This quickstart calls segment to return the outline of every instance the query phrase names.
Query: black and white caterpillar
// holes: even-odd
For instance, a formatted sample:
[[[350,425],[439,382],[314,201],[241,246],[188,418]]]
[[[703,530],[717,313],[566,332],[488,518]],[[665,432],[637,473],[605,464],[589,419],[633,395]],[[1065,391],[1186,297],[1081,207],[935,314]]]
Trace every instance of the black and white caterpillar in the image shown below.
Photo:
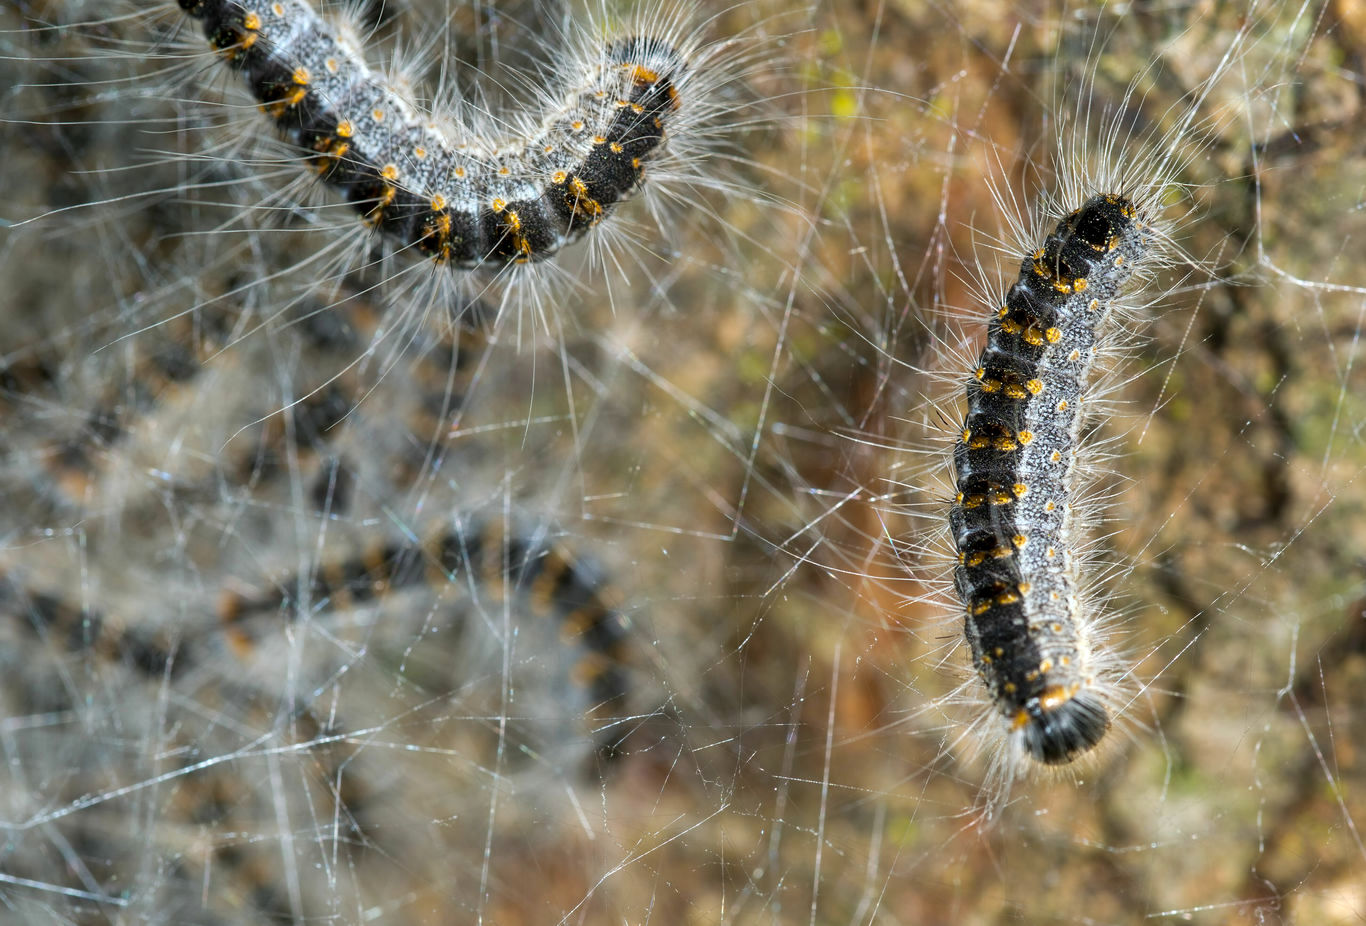
[[[1110,727],[1112,708],[1096,678],[1095,657],[1079,595],[1077,548],[1080,530],[1074,512],[1076,459],[1084,420],[1082,408],[1092,376],[1098,337],[1110,317],[1114,300],[1152,245],[1150,228],[1128,197],[1100,193],[1066,216],[1036,251],[1024,258],[1018,278],[989,324],[987,341],[966,390],[968,412],[953,455],[957,494],[948,519],[958,557],[953,583],[966,609],[965,632],[974,665],[1000,717],[1031,759],[1050,765],[1066,764],[1097,745]]]
[[[418,112],[396,87],[368,66],[357,48],[303,0],[179,0],[181,8],[200,21],[209,43],[243,76],[264,111],[329,186],[337,190],[368,224],[402,247],[455,267],[498,266],[548,258],[603,219],[642,183],[647,163],[664,144],[666,123],[679,104],[677,87],[687,68],[679,50],[666,39],[630,35],[607,42],[598,60],[567,93],[564,105],[546,116],[538,132],[522,138],[487,140],[460,126],[444,126]]]
[[[281,622],[294,625],[316,614],[346,612],[419,587],[467,586],[484,601],[513,600],[529,621],[554,621],[567,659],[544,657],[548,664],[565,666],[565,679],[595,731],[595,741],[602,756],[613,756],[618,743],[611,723],[597,719],[620,708],[629,694],[623,661],[628,629],[620,611],[610,603],[615,593],[596,570],[538,532],[509,531],[496,521],[457,524],[419,543],[399,541],[374,544],[356,554],[323,561],[310,574],[286,576],[269,591],[246,593],[225,589],[217,604],[220,638],[237,657],[248,662],[264,639],[278,639]],[[181,678],[202,668],[223,645],[211,636],[174,634],[167,627],[143,626],[130,616],[100,613],[59,595],[29,590],[0,572],[0,609],[7,619],[65,652],[91,654],[104,664],[122,666],[151,679]],[[456,620],[468,622],[476,619],[465,614]]]

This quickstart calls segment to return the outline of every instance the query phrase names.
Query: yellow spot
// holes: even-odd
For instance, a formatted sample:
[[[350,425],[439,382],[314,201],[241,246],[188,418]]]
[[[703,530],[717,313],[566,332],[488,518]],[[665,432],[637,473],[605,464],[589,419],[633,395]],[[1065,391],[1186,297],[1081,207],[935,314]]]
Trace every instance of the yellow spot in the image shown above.
[[[438,193],[434,195],[430,201],[430,207],[432,211],[437,212],[444,210],[447,204],[447,201],[443,195]]]
[[[1028,539],[1026,535],[1021,534],[1017,534],[1012,537],[1012,544],[1018,549],[1022,549],[1026,546]]]
[[[991,609],[991,605],[990,601],[975,603],[971,609],[971,613],[975,616],[979,616],[985,613]]]
[[[1022,595],[1027,594],[1032,590],[1032,583],[1028,582],[1021,582],[1018,586],[1018,590]]]
[[[994,559],[1001,559],[1013,556],[1014,554],[1014,549],[1010,546],[1001,546],[994,549],[991,554]]]
[[[1069,403],[1064,399],[1059,402],[1057,406],[1058,411],[1065,411],[1069,408]]]
[[[598,135],[593,137],[593,145],[602,145],[607,143],[607,138],[604,136]]]
[[[303,67],[297,67],[292,74],[292,79],[295,84],[300,85],[307,85],[310,81],[310,76],[308,70]]]
[[[1051,455],[1051,461],[1055,463],[1061,461],[1061,453],[1055,450]]]
[[[1025,387],[1031,395],[1038,395],[1042,392],[1044,387],[1042,381],[1038,379],[1032,379],[1026,382]]]
[[[1045,332],[1045,337],[1049,343],[1055,343],[1061,339],[1061,332],[1059,328],[1055,327],[1050,327]]]
[[[1032,326],[1025,331],[1022,339],[1029,345],[1037,347],[1042,345],[1044,341],[1037,329]]]
[[[1001,381],[993,379],[983,381],[980,388],[983,393],[991,394],[997,392],[1001,387]]]
[[[377,122],[383,122],[385,118],[385,112],[382,108],[377,108],[372,111],[372,118]]]
[[[1004,394],[1009,398],[1019,400],[1026,398],[1027,394],[1025,388],[1017,384],[1012,383],[1004,386]]]
[[[1011,452],[1019,449],[1019,445],[1012,437],[1002,437],[995,442],[994,447],[998,452]]]
[[[1021,329],[1021,325],[1017,322],[1011,319],[1006,319],[1001,322],[1001,330],[1008,334],[1017,334]]]
[[[272,10],[276,17],[283,17],[285,14],[285,10],[284,5],[278,2],[272,5]]]
[[[339,69],[339,61],[335,58],[327,58],[325,61],[325,68],[331,73],[336,74]]]
[[[1115,258],[1114,265],[1117,268],[1124,267],[1125,259],[1123,255],[1119,255]]]
[[[1064,626],[1059,622],[1054,622],[1050,625],[1050,629],[1053,633],[1058,634],[1062,632]],[[1063,665],[1067,664],[1067,658],[1063,657]]]
[[[248,11],[243,15],[242,25],[244,29],[250,32],[258,31],[261,27],[261,21],[260,17],[257,13]]]
[[[511,171],[510,167],[506,165],[501,165],[498,170],[498,175],[505,177],[510,175]]]
[[[624,149],[620,143],[613,142],[609,145],[609,149],[612,153],[617,154],[621,154]]]
[[[576,176],[569,184],[569,190],[573,197],[569,201],[575,213],[579,217],[594,223],[603,215],[603,208],[601,203],[592,197],[588,185],[581,178]]]
[[[576,120],[571,123],[571,130],[575,132],[582,131],[585,127],[585,123],[580,120]]]
[[[998,313],[998,318],[1003,319],[1007,317],[1010,311],[1008,305],[1004,305],[999,309]]]
[[[506,202],[500,198],[496,198],[492,201],[491,206],[492,210],[496,213],[501,213],[506,207]]]
[[[648,86],[658,82],[661,76],[655,71],[640,65],[630,65],[630,71],[631,79],[634,84],[638,86]]]
[[[1022,498],[1028,493],[1028,485],[1021,482],[1017,482],[1012,487],[1012,491],[1016,498]]]
[[[397,181],[399,177],[399,171],[396,165],[392,164],[387,164],[381,169],[380,174],[384,179],[391,181]]]
[[[1049,558],[1055,558],[1056,554],[1056,549],[1050,546],[1046,551],[1045,555]]]
[[[1088,306],[1088,311],[1095,311],[1099,309],[1100,304],[1098,299],[1092,299]]]
[[[454,176],[459,179],[463,179],[466,175],[466,169],[462,166],[457,166],[453,172]]]
[[[962,431],[961,440],[963,443],[967,443],[970,441],[972,433],[970,429],[965,429]]]
[[[1032,722],[1027,710],[1021,709],[1014,716],[1011,726],[1013,731],[1017,731],[1026,727]],[[1009,684],[1007,686],[1008,691],[1013,692],[1014,686]]]
[[[1054,510],[1056,506],[1054,502],[1050,501],[1045,504],[1045,511],[1050,512]]]
[[[555,172],[552,176],[552,182],[557,185],[562,185],[567,181],[568,177],[567,173],[562,170]]]
[[[342,120],[338,125],[336,129],[337,136],[341,138],[349,138],[353,136],[354,132],[354,125],[348,120]]]
[[[986,372],[985,367],[978,367],[974,372],[975,377],[980,381],[984,378]]]
[[[998,595],[996,599],[996,603],[1002,605],[1008,605],[1017,603],[1021,600],[1019,594],[1013,591],[1007,591]]]
[[[1038,673],[1045,675],[1053,669],[1053,664],[1051,660],[1045,659],[1040,664],[1038,668]]]
[[[1019,442],[1023,445],[1028,445],[1034,438],[1033,432],[1026,430],[1021,430],[1018,435]]]
[[[1045,711],[1053,711],[1072,699],[1078,687],[1074,685],[1070,687],[1054,686],[1046,689],[1039,697],[1040,708]]]
[[[414,156],[419,159],[425,159],[427,155],[427,150],[421,146],[416,146],[413,150]]]

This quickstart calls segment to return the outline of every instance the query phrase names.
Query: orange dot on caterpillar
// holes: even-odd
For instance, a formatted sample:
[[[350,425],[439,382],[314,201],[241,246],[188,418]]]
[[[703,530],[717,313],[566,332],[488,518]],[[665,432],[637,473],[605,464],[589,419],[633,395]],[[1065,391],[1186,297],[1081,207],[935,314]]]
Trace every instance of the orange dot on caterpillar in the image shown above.
[[[515,264],[548,258],[604,219],[642,184],[647,164],[663,149],[668,121],[679,106],[678,84],[688,69],[680,50],[663,38],[632,36],[611,40],[534,136],[491,141],[475,138],[462,128],[447,133],[420,112],[393,84],[369,67],[361,56],[306,0],[278,0],[259,7],[238,0],[179,0],[181,8],[200,22],[209,44],[240,74],[284,138],[297,148],[326,184],[338,191],[368,224],[401,247],[460,269]]]
[[[1099,193],[1062,219],[1039,249],[1023,259],[1018,277],[990,322],[987,341],[967,385],[967,414],[953,460],[960,501],[949,511],[949,525],[959,557],[953,582],[966,610],[965,632],[975,667],[1009,733],[1029,758],[1047,765],[1066,765],[1095,747],[1110,729],[1111,713],[1096,679],[1095,653],[1081,626],[1073,506],[1076,456],[1084,421],[1080,400],[1089,388],[1096,345],[1115,299],[1151,246],[1151,231],[1127,197]],[[1002,505],[987,507],[966,500],[1000,494]],[[1036,491],[1006,495],[1002,486],[1026,484]]]

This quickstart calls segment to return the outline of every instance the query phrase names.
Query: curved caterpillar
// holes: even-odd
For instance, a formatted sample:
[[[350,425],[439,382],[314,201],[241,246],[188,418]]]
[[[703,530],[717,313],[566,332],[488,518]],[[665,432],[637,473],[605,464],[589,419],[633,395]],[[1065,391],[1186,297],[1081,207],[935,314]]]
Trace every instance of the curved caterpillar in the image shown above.
[[[975,666],[997,708],[1030,757],[1046,764],[1065,764],[1098,744],[1110,726],[1110,713],[1095,683],[1092,655],[1081,624],[1075,542],[1073,473],[1083,420],[1081,411],[1091,374],[1098,334],[1110,316],[1112,302],[1150,246],[1148,226],[1127,198],[1102,193],[1064,218],[1036,252],[1024,259],[1019,276],[989,326],[987,342],[966,390],[968,413],[953,455],[958,493],[948,519],[959,558],[953,581],[966,609],[965,633]]]
[[[201,22],[206,38],[247,83],[284,138],[306,154],[309,164],[362,215],[365,223],[401,245],[438,262],[462,268],[520,263],[549,257],[602,220],[642,183],[646,164],[665,141],[665,120],[678,108],[678,84],[687,69],[679,51],[665,40],[638,35],[608,42],[598,63],[533,137],[489,143],[460,128],[449,134],[421,116],[392,85],[369,68],[357,51],[303,0],[275,0],[259,4],[230,0],[179,0],[180,6]]]
[[[218,616],[230,647],[244,658],[252,650],[255,638],[263,635],[262,619],[282,614],[291,623],[303,617],[297,591],[303,586],[308,608],[341,611],[375,602],[383,596],[427,583],[437,587],[461,578],[496,599],[510,593],[524,600],[532,618],[557,619],[563,644],[583,650],[575,657],[572,679],[586,693],[590,714],[619,705],[629,695],[622,663],[627,633],[623,617],[609,601],[615,594],[601,577],[559,546],[546,541],[539,532],[510,533],[490,521],[446,530],[419,544],[395,542],[378,544],[356,555],[323,562],[305,581],[294,575],[277,583],[277,590],[255,595],[225,590],[218,604]],[[25,592],[0,571],[0,604],[20,625],[71,652],[95,652],[106,663],[126,665],[151,678],[185,676],[205,657],[205,641],[175,639],[163,632],[149,630],[118,616],[96,613],[54,594]],[[607,758],[615,754],[615,739],[602,739],[599,752]]]
[[[625,619],[608,601],[615,596],[606,583],[560,547],[546,542],[538,533],[510,534],[493,522],[445,530],[420,544],[382,543],[356,556],[326,563],[304,581],[293,575],[277,583],[277,590],[257,597],[225,592],[218,613],[236,646],[249,646],[249,634],[242,625],[251,618],[283,610],[296,620],[299,616],[298,588],[307,588],[305,599],[314,607],[347,608],[365,604],[384,594],[427,583],[437,586],[463,574],[480,587],[494,590],[504,583],[508,592],[523,596],[533,618],[557,619],[564,644],[581,648],[572,675],[588,695],[590,713],[622,703],[628,693],[622,663],[626,638]],[[601,750],[606,757],[614,754],[615,740],[603,740]]]

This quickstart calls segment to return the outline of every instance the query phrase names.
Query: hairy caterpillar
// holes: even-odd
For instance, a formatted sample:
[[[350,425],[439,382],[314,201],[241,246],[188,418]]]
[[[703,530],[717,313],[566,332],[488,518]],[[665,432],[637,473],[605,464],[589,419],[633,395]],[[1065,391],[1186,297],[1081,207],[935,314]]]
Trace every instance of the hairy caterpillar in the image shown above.
[[[565,645],[585,649],[570,676],[587,690],[594,710],[615,704],[628,695],[622,664],[626,627],[620,614],[607,602],[614,594],[593,570],[579,563],[567,550],[545,541],[543,531],[508,532],[491,520],[444,530],[417,547],[399,542],[383,543],[358,554],[321,563],[304,586],[307,606],[315,611],[355,609],[424,584],[439,586],[452,581],[484,590],[495,599],[510,595],[524,602],[533,618],[559,620]],[[25,592],[4,575],[0,587],[8,620],[69,652],[91,651],[109,665],[124,665],[155,681],[165,672],[179,678],[194,671],[214,647],[212,639],[174,639],[166,626],[153,633],[126,616],[93,614],[77,603],[43,592]],[[225,590],[218,604],[218,619],[232,649],[246,657],[257,639],[276,634],[267,622],[302,620],[302,604],[294,599],[301,580],[295,577],[279,581],[280,592],[262,595]]]
[[[209,42],[246,81],[282,134],[307,157],[324,182],[338,190],[371,227],[437,262],[466,268],[547,258],[601,220],[643,180],[646,164],[665,140],[665,121],[678,107],[678,85],[686,79],[682,54],[664,39],[633,35],[609,42],[595,68],[571,90],[562,109],[547,116],[539,133],[531,138],[488,142],[458,127],[451,138],[415,112],[414,105],[368,67],[359,52],[327,25],[304,0],[273,0],[260,6],[235,0],[180,0],[181,7],[201,22]]]
[[[1215,292],[1226,285],[1218,259],[1192,256],[1187,239],[1198,233],[1199,200],[1227,178],[1209,176],[1210,147],[1233,131],[1226,89],[1259,50],[1254,30],[1241,27],[1173,101],[1152,103],[1153,64],[1126,79],[1112,98],[1102,91],[1096,62],[1088,57],[1074,83],[1055,87],[1041,154],[1031,152],[1023,173],[1027,194],[998,149],[986,151],[989,202],[1003,229],[993,240],[997,269],[967,260],[968,294],[989,306],[989,315],[950,321],[943,332],[931,324],[929,358],[913,364],[919,376],[956,391],[926,404],[924,450],[912,447],[915,470],[900,481],[914,500],[923,486],[942,485],[948,497],[911,504],[921,532],[906,543],[931,567],[911,575],[935,588],[914,601],[959,613],[970,678],[923,710],[948,715],[952,747],[981,758],[986,768],[980,803],[993,820],[1018,779],[1053,770],[1077,780],[1085,763],[1120,738],[1111,731],[1138,725],[1132,709],[1148,688],[1135,662],[1142,656],[1115,634],[1126,613],[1115,552],[1098,532],[1125,477],[1142,487],[1143,475],[1118,464],[1123,425],[1108,433],[1106,417],[1123,421],[1124,405],[1116,400],[1125,359],[1138,353],[1147,336],[1141,322],[1161,321],[1163,313],[1150,311],[1184,289]],[[938,430],[960,421],[951,438]]]
[[[381,596],[426,584],[438,586],[469,576],[467,582],[492,589],[505,582],[508,592],[523,598],[532,618],[558,621],[564,646],[582,650],[569,674],[587,692],[591,713],[620,706],[628,694],[623,662],[627,628],[621,615],[609,602],[616,595],[601,579],[564,549],[546,542],[541,532],[508,533],[501,524],[491,521],[442,531],[416,546],[398,542],[382,543],[356,555],[321,564],[309,577],[287,577],[276,583],[280,590],[263,596],[226,592],[219,604],[219,618],[242,647],[249,644],[250,631],[242,626],[252,619],[282,611],[297,619],[299,587],[312,608],[349,608],[363,605]],[[609,757],[616,748],[609,724],[601,748]]]
[[[1095,352],[1115,299],[1149,249],[1147,226],[1130,202],[1117,194],[1092,197],[1060,223],[1038,250],[1024,259],[1019,277],[990,324],[987,341],[967,390],[967,415],[954,454],[958,498],[948,517],[958,554],[954,583],[966,607],[966,633],[975,666],[1003,718],[1031,758],[1047,764],[1065,764],[1097,744],[1110,726],[1110,709],[1097,689],[1091,643],[1085,636],[1077,576],[1074,471]]]
[[[145,232],[126,214],[124,203],[178,204],[183,241],[161,220],[155,247],[198,277],[191,291],[171,268],[154,264],[139,296],[155,322],[223,300],[264,303],[271,318],[345,286],[380,287],[405,321],[446,323],[479,305],[530,307],[551,332],[583,272],[611,284],[635,266],[657,273],[663,255],[644,245],[638,216],[645,215],[678,247],[696,221],[726,223],[704,191],[737,192],[731,166],[749,163],[732,138],[770,120],[747,86],[767,54],[763,36],[710,41],[711,23],[693,23],[688,9],[646,10],[622,18],[565,13],[557,35],[537,39],[534,76],[500,64],[517,93],[461,85],[460,63],[399,52],[397,63],[383,61],[384,45],[358,13],[328,2],[184,2],[182,15],[168,2],[94,17],[86,8],[24,10],[32,45],[8,120],[55,136],[43,145],[67,150],[77,164],[90,139],[81,122],[104,122],[131,164],[147,161],[147,170],[127,174],[120,165],[68,178],[86,186],[82,201],[34,215],[21,198],[6,207],[10,234],[116,222],[129,262],[146,259]],[[581,237],[589,240],[577,257],[547,260]],[[212,53],[238,74],[236,81],[204,60]],[[638,198],[632,217],[616,218],[626,200]],[[340,211],[360,214],[361,222],[336,220]],[[423,96],[424,71],[438,86]],[[244,264],[256,279],[237,276]]]
[[[3,824],[16,841],[6,871],[40,876],[47,832],[57,832],[108,859],[97,866],[99,885],[136,884],[132,891],[88,889],[91,899],[145,911],[228,909],[242,882],[272,885],[244,902],[257,915],[288,915],[292,907],[327,909],[326,878],[297,878],[292,899],[277,874],[252,870],[271,863],[270,838],[262,849],[226,833],[258,831],[271,812],[255,778],[274,752],[294,760],[300,781],[278,785],[279,799],[316,802],[320,812],[343,815],[336,827],[318,833],[316,848],[350,855],[353,838],[402,856],[413,836],[392,824],[413,809],[404,792],[449,792],[452,806],[480,806],[479,774],[461,785],[460,764],[499,768],[498,790],[525,789],[533,806],[618,756],[621,737],[616,721],[629,694],[623,659],[628,629],[599,570],[574,556],[544,530],[509,527],[492,518],[458,521],[419,544],[396,540],[319,563],[310,575],[284,577],[277,591],[222,590],[215,622],[95,610],[68,592],[35,591],[25,575],[7,568],[0,577],[0,634],[35,657],[30,667],[12,673],[10,688],[25,686],[30,709],[47,708],[62,727],[78,723],[86,710],[61,681],[64,676],[119,686],[130,706],[118,719],[123,737],[161,746],[167,755],[157,776],[154,752],[128,760],[133,777],[64,751],[51,761],[73,763],[54,781],[34,785],[48,795],[100,783],[100,789],[55,816],[49,808],[13,802]],[[389,757],[380,729],[423,726],[435,754],[455,751],[456,769],[415,756]],[[153,802],[137,853],[120,848],[126,835],[102,823],[109,809],[144,792]],[[200,902],[193,878],[137,879],[135,866],[163,855],[214,875]],[[211,822],[225,833],[206,848],[187,853],[181,833]],[[477,843],[481,817],[461,815],[446,826]],[[358,851],[351,862],[363,871],[385,863]],[[149,715],[138,691],[170,703]],[[433,597],[427,616],[401,599]],[[282,673],[298,677],[277,701]],[[402,667],[396,681],[385,666],[393,659]],[[291,652],[311,657],[290,670]],[[232,715],[226,727],[203,713]],[[72,879],[72,890],[96,886]],[[98,756],[99,739],[84,751]]]

